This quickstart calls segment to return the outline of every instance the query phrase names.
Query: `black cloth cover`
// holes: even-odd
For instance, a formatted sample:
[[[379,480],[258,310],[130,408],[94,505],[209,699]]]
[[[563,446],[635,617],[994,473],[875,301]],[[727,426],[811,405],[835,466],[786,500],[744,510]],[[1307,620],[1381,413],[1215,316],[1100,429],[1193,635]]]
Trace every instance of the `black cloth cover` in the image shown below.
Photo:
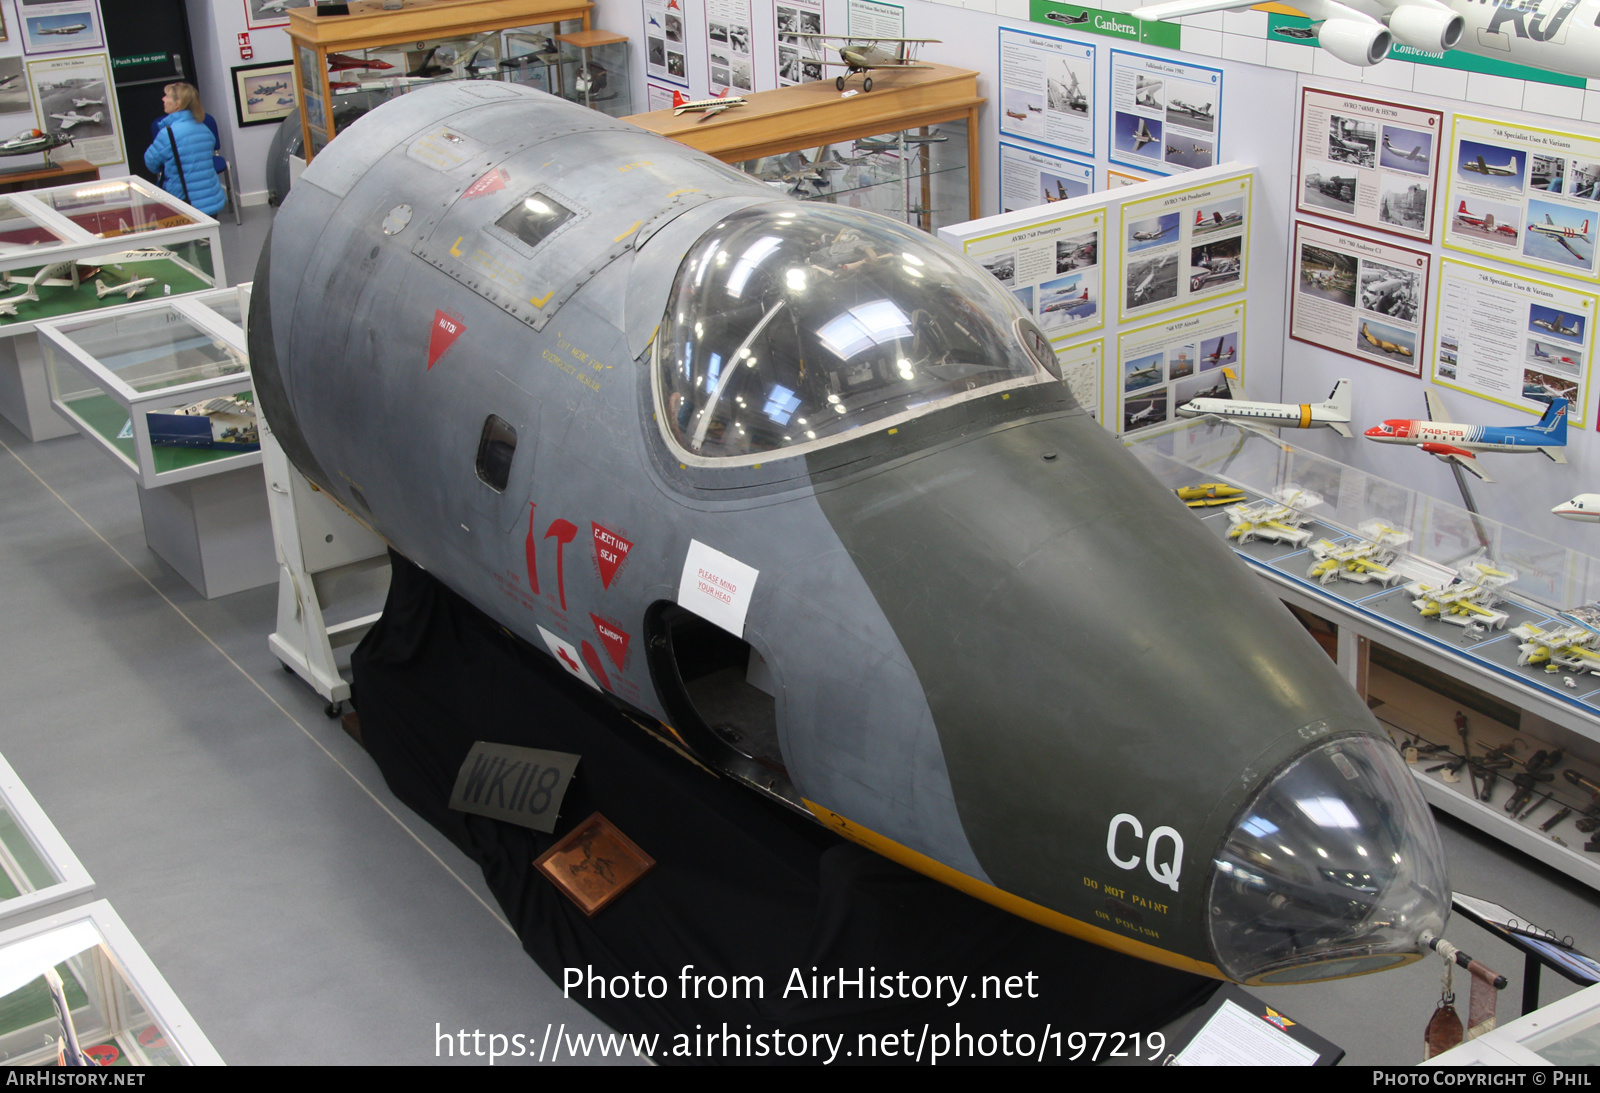
[[[883,1056],[883,1035],[897,1033],[896,1049],[929,1058],[941,1032],[966,1061],[1015,1062],[1020,1035],[1032,1035],[1032,1060],[1050,1062],[1104,1060],[1116,1040],[1073,1047],[1070,1033],[1150,1033],[1205,1000],[1217,982],[1120,955],[1029,923],[840,839],[819,825],[679,756],[595,693],[404,558],[391,554],[393,577],[385,611],[353,656],[354,696],[364,742],[394,793],[477,863],[528,953],[559,986],[568,967],[631,980],[627,998],[577,988],[571,995],[619,1032],[662,1034],[656,1057],[663,1062],[743,1062],[744,1041],[704,1048],[706,1033],[767,1034],[767,1055],[753,1045],[754,1062],[817,1062],[815,1055],[771,1054],[772,1032],[845,1034],[839,1061],[865,1062],[861,1033],[879,1036],[878,1061],[906,1062]],[[555,836],[447,808],[459,766],[476,739],[581,754]],[[598,810],[658,862],[652,873],[591,919],[531,867],[535,857]],[[866,985],[813,997],[813,977],[894,977],[888,997]],[[735,976],[759,977],[764,997],[709,997],[718,976],[726,984]],[[953,1007],[948,979],[940,997],[906,998],[939,976],[965,977],[965,998]],[[984,976],[1013,977],[1021,998],[979,998]],[[663,977],[665,998],[639,998],[631,989],[634,973]],[[1143,1037],[1122,1041],[1123,1052],[1149,1051]],[[1001,1031],[1009,1031],[1014,1056],[1003,1057]]]

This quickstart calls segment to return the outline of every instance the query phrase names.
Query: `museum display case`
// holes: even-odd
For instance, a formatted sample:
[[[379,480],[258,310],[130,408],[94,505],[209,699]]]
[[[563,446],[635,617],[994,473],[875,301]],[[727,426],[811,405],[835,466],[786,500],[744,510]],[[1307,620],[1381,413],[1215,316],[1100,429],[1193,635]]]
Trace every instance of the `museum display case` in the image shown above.
[[[6,760],[0,756],[0,921],[21,922],[38,914],[40,909],[91,892],[95,883]]]
[[[745,105],[722,111],[709,118],[697,113],[674,114],[670,109],[635,115],[626,120],[696,148],[799,197],[880,212],[927,231],[978,217],[978,180],[972,166],[978,162],[978,111],[986,100],[977,93],[977,72],[939,65],[884,74],[869,93],[852,90],[841,95],[830,81],[818,81],[745,96]]]
[[[1162,483],[1175,490],[1203,486],[1212,497],[1194,497],[1192,511],[1308,623],[1403,751],[1428,801],[1590,885],[1600,889],[1600,608],[1600,560],[1281,441],[1261,429],[1202,418],[1139,434],[1126,445]]]
[[[570,98],[589,59],[581,48],[569,55],[556,43],[556,35],[590,30],[590,0],[442,0],[428,5],[386,10],[380,0],[362,0],[348,4],[348,15],[319,14],[314,7],[290,8],[288,31],[293,48],[294,76],[302,124],[304,156],[308,163],[339,132],[337,93],[363,91],[402,95],[409,87],[453,79],[510,79]],[[619,82],[626,89],[628,74],[624,65]],[[609,69],[605,58],[595,57],[595,64]]]
[[[0,1061],[9,1066],[54,1064],[64,1051],[63,1042],[76,1043],[88,1065],[117,1066],[220,1065],[223,1061],[109,903],[102,900],[0,933]],[[70,1016],[70,1027],[57,1014],[57,998],[63,999]]]
[[[0,403],[0,413],[35,441],[66,435],[73,429],[50,409],[44,369],[33,333],[38,322],[89,313],[101,314],[139,301],[209,290],[225,282],[218,222],[141,179],[123,178],[0,196]]]
[[[556,92],[573,101],[615,117],[624,117],[632,113],[630,52],[627,36],[597,29],[558,34],[554,37],[561,47],[561,79]]]
[[[1592,986],[1495,1028],[1427,1061],[1425,1065],[1448,1066],[1522,1067],[1586,1067],[1600,1064],[1600,986]]]

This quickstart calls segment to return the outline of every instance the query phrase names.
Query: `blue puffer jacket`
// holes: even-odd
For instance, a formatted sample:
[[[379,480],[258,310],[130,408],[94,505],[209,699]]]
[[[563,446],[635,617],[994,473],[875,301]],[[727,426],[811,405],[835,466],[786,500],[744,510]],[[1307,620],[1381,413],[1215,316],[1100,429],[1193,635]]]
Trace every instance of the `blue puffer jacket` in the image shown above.
[[[227,195],[213,166],[216,143],[210,129],[186,110],[179,110],[160,119],[156,138],[143,157],[147,168],[161,176],[163,189],[210,216],[226,206]],[[173,164],[173,140],[167,136],[169,129],[175,139],[182,166],[182,182]],[[186,184],[188,196],[184,195]]]

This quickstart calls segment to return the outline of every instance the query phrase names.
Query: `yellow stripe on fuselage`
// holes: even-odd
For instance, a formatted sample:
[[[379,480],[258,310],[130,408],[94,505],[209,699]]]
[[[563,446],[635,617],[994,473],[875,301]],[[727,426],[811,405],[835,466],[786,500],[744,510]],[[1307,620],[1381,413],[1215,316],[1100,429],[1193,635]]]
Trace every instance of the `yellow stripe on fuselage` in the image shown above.
[[[1311,408],[1309,404],[1300,404],[1300,417],[1299,428],[1309,428],[1311,424]]]
[[[958,871],[863,827],[816,803],[804,799],[804,804],[827,826],[846,838],[907,867],[1025,919],[1057,931],[1121,953],[1177,969],[1218,979],[1228,979],[1216,966],[1099,928],[1027,900]]]

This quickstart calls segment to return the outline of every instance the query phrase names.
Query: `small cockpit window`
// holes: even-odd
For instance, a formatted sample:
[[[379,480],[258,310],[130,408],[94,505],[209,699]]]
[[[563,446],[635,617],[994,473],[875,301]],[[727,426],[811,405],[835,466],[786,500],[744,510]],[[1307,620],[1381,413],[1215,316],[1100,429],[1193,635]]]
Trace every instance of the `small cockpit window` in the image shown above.
[[[503,492],[507,486],[517,442],[516,429],[496,415],[491,414],[485,420],[476,457],[476,472],[479,479],[497,492]]]
[[[498,227],[514,236],[529,247],[535,247],[574,215],[571,211],[544,194],[535,191],[528,194],[495,222]]]

